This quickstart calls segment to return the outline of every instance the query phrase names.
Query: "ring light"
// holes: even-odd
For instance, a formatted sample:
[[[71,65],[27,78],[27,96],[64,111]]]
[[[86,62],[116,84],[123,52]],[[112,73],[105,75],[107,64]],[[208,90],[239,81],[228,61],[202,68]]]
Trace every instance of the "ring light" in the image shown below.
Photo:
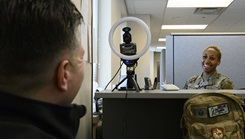
[[[139,58],[145,54],[148,49],[150,45],[151,39],[151,35],[150,30],[144,21],[140,20],[139,18],[133,17],[125,17],[121,19],[116,22],[112,27],[109,33],[109,43],[112,50],[116,55],[123,59],[128,60],[134,60]],[[130,55],[130,56],[122,54],[115,49],[115,46],[113,41],[113,37],[115,30],[121,23],[125,22],[127,21],[132,21],[137,23],[142,26],[145,31],[147,36],[147,40],[145,46],[142,50],[143,51],[141,51],[135,55]]]

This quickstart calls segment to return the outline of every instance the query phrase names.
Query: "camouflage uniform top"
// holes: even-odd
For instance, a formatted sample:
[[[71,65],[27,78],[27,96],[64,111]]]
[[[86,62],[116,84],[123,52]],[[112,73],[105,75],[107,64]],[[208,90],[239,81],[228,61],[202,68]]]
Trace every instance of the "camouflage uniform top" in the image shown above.
[[[184,88],[182,89],[210,89],[214,90],[223,89],[233,89],[234,87],[233,82],[227,77],[217,72],[208,79],[206,81],[203,77],[203,72],[202,74],[198,76],[194,76],[189,79],[185,84]]]

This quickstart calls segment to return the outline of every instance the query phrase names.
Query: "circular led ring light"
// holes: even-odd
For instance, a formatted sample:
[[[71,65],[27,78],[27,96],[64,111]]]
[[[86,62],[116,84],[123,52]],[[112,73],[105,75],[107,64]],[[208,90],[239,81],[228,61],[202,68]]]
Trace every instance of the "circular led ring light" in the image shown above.
[[[139,18],[133,17],[125,17],[121,19],[116,22],[112,27],[109,34],[109,43],[112,50],[116,55],[125,60],[134,60],[139,58],[145,54],[145,53],[148,49],[150,45],[151,39],[151,35],[150,30],[144,21],[140,20]],[[145,31],[147,36],[147,40],[145,46],[142,50],[143,51],[141,51],[135,55],[132,55],[130,56],[122,54],[115,49],[115,46],[113,41],[113,37],[115,30],[121,23],[125,22],[128,21],[133,21],[141,25]]]

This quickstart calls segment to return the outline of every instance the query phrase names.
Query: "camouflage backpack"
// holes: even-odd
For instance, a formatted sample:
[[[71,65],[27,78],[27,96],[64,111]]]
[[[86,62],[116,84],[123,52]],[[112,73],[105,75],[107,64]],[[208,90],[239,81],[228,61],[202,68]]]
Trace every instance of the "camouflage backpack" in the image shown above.
[[[240,98],[233,94],[225,92],[211,92],[207,93],[203,93],[197,94],[189,98],[184,104],[183,113],[181,121],[182,125],[181,126],[183,129],[183,133],[184,139],[244,139],[244,113],[243,109],[244,103],[243,99]]]

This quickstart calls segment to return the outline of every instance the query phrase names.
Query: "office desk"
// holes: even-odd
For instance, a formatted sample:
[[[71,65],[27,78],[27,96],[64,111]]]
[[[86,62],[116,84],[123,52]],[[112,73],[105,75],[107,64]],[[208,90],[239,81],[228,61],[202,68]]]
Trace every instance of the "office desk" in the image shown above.
[[[103,98],[103,124],[102,122],[103,130],[103,139],[182,139],[182,131],[180,127],[180,121],[182,114],[183,105],[188,98],[193,95],[199,93],[206,92],[210,92],[210,90],[183,90],[175,91],[147,90],[138,92],[132,91],[114,91],[115,92],[107,91],[99,92],[95,94],[95,98]],[[240,97],[245,98],[245,90],[216,90],[216,92],[231,92],[235,94]]]

